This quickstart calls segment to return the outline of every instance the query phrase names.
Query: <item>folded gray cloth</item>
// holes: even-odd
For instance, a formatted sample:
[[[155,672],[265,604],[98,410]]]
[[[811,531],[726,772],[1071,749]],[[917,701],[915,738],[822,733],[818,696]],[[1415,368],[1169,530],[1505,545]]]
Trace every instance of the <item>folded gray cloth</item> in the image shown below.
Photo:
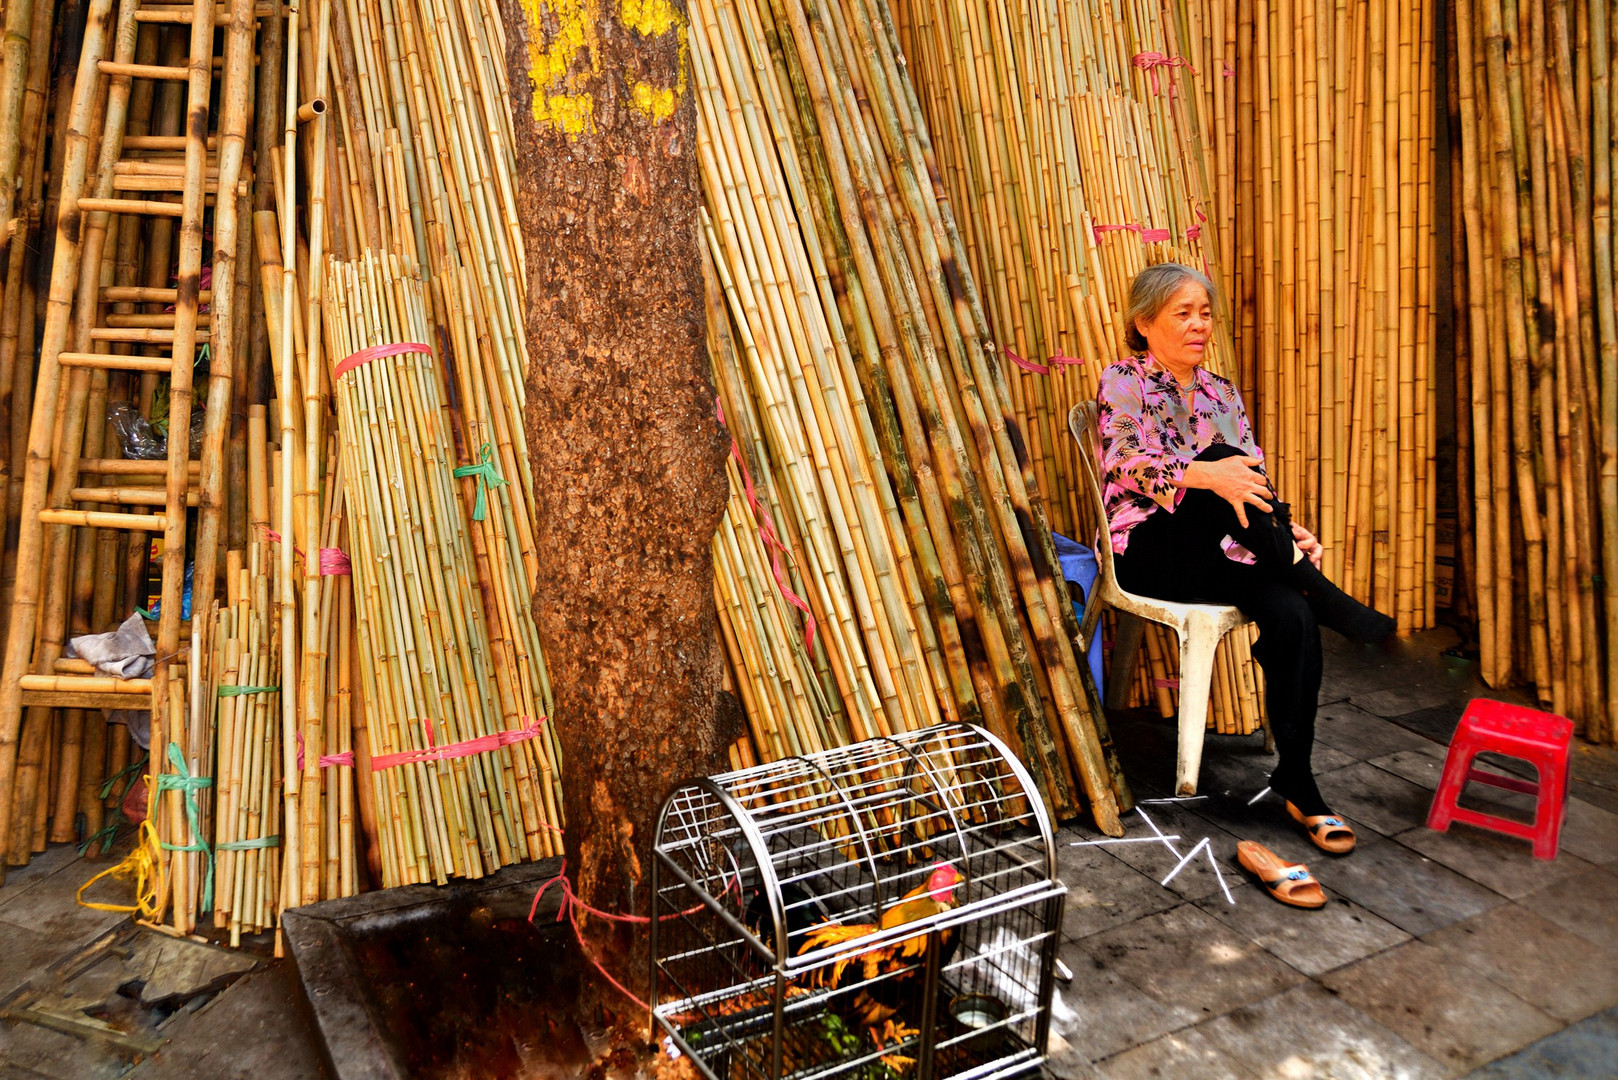
[[[148,631],[145,618],[135,612],[116,630],[109,633],[85,635],[70,639],[64,650],[64,656],[91,661],[100,675],[127,679],[146,678],[155,670],[155,645]],[[148,748],[150,733],[150,711],[116,710],[107,712],[108,722],[125,724],[130,730],[132,740],[142,749]]]
[[[89,660],[103,676],[129,679],[149,677],[155,667],[155,645],[147,629],[145,620],[135,612],[114,632],[75,637],[68,642],[64,652],[67,657]]]

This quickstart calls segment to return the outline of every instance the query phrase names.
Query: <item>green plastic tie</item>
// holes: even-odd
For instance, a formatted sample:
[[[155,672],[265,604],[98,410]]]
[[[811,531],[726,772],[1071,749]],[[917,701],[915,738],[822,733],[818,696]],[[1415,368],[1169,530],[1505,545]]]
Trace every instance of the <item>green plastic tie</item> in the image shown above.
[[[217,687],[217,696],[223,698],[278,691],[279,686],[238,685],[224,684]]]
[[[238,841],[220,842],[215,847],[215,851],[237,851],[262,849],[279,846],[280,838],[277,834],[256,839]]]
[[[213,786],[214,778],[205,776],[192,776],[176,743],[168,744],[168,757],[178,774],[157,774],[156,779],[156,793],[168,790],[179,790],[184,796],[186,814],[193,834],[197,839],[196,844],[182,845],[161,842],[161,847],[166,850],[184,852],[200,852],[205,856],[206,870],[202,900],[202,911],[212,910],[214,883],[214,855],[203,836],[200,820],[200,811],[195,794],[197,790]]]
[[[492,459],[492,445],[486,442],[481,449],[481,461],[477,464],[461,466],[454,469],[453,475],[456,479],[475,475],[477,479],[477,487],[472,518],[475,522],[482,522],[487,514],[487,493],[490,488],[504,485],[508,483],[500,477]]]

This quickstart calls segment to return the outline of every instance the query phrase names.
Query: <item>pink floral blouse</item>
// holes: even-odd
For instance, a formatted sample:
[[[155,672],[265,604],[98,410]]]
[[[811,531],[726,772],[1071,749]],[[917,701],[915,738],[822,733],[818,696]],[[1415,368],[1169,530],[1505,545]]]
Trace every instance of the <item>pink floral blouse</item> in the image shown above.
[[[1263,460],[1239,393],[1231,382],[1198,367],[1194,387],[1183,391],[1174,376],[1148,355],[1131,357],[1107,367],[1100,379],[1098,394],[1103,496],[1113,552],[1124,553],[1131,530],[1158,509],[1173,513],[1184,493],[1179,481],[1189,463],[1211,444],[1239,445],[1248,456]],[[1227,536],[1224,549],[1235,561],[1252,562],[1253,556]]]

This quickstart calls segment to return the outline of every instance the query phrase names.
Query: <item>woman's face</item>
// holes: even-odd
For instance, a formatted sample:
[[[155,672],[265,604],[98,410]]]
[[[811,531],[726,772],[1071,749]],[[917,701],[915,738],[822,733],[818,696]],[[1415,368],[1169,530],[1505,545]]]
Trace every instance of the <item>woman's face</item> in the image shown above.
[[[1151,320],[1137,320],[1137,327],[1146,339],[1152,356],[1171,370],[1188,370],[1201,364],[1212,329],[1212,314],[1210,298],[1206,290],[1198,283],[1187,280],[1170,298]]]

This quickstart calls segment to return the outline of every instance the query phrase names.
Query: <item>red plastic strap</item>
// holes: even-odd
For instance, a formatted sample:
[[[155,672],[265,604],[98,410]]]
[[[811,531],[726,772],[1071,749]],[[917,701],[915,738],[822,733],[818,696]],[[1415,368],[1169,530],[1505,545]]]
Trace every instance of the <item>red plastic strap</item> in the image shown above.
[[[318,760],[317,765],[321,768],[340,766],[352,767],[354,763],[354,755],[352,750],[334,754],[322,755]],[[304,740],[300,729],[295,729],[295,736],[297,744],[297,768],[301,771],[305,765]]]
[[[1186,241],[1195,241],[1201,238],[1202,230],[1201,225],[1195,225],[1188,226],[1185,232]]]
[[[1155,678],[1152,680],[1154,687],[1166,689],[1178,689],[1181,681],[1177,678]]]
[[[1172,234],[1168,229],[1156,229],[1137,224],[1100,224],[1091,226],[1097,244],[1103,235],[1110,232],[1127,231],[1135,233],[1142,243],[1150,243],[1171,240]]]
[[[1221,75],[1226,78],[1230,78],[1235,77],[1237,73],[1234,67],[1227,62],[1223,62]]]
[[[635,924],[651,924],[651,918],[644,916],[616,914],[603,911],[584,902],[578,897],[566,875],[566,861],[565,856],[558,874],[541,884],[535,895],[528,918],[532,922],[544,894],[554,885],[560,885],[563,897],[555,921],[567,920],[574,930],[576,939],[582,953],[609,983],[643,1010],[651,1011],[648,1005],[615,979],[601,964],[587,947],[577,920],[576,909],[581,909],[599,918],[611,921]],[[661,916],[660,921],[693,915],[703,909],[700,903],[684,911]],[[739,891],[739,879],[734,877],[726,885],[725,894],[735,887]]]
[[[397,355],[418,353],[430,355],[432,350],[429,346],[419,343],[392,343],[365,348],[352,354],[337,364],[333,371],[333,379],[338,378],[355,368],[376,359]]]
[[[1134,66],[1146,72],[1150,77],[1154,93],[1161,93],[1156,68],[1161,67],[1184,67],[1194,75],[1198,72],[1185,57],[1170,56],[1152,51],[1147,51],[1133,55],[1132,62]]]
[[[1084,364],[1082,359],[1060,354],[1050,357],[1046,366],[1023,359],[1011,350],[1009,346],[1004,346],[1003,350],[1007,358],[1018,367],[1033,374],[1042,375],[1048,374],[1054,369],[1067,366]]]
[[[318,548],[319,563],[318,572],[324,576],[347,575],[353,574],[350,558],[339,548]],[[275,530],[262,523],[256,524],[268,541],[275,543],[281,542],[282,536]],[[303,550],[294,545],[293,551],[301,558],[308,559]]]
[[[743,476],[745,497],[758,523],[759,536],[771,554],[772,573],[779,591],[787,601],[802,612],[806,621],[804,640],[806,650],[812,653],[816,621],[808,604],[791,589],[781,555],[790,553],[778,536],[767,508],[758,497],[751,476],[736,440],[732,437],[730,454],[736,461]],[[716,399],[716,410],[720,424],[725,424],[722,403]]]
[[[439,747],[432,746],[430,727],[423,721],[428,731],[428,749],[372,756],[370,767],[373,772],[401,765],[421,762],[456,759],[493,751],[505,746],[528,740],[539,734],[541,725],[548,719],[541,717],[516,730],[502,731]]]

